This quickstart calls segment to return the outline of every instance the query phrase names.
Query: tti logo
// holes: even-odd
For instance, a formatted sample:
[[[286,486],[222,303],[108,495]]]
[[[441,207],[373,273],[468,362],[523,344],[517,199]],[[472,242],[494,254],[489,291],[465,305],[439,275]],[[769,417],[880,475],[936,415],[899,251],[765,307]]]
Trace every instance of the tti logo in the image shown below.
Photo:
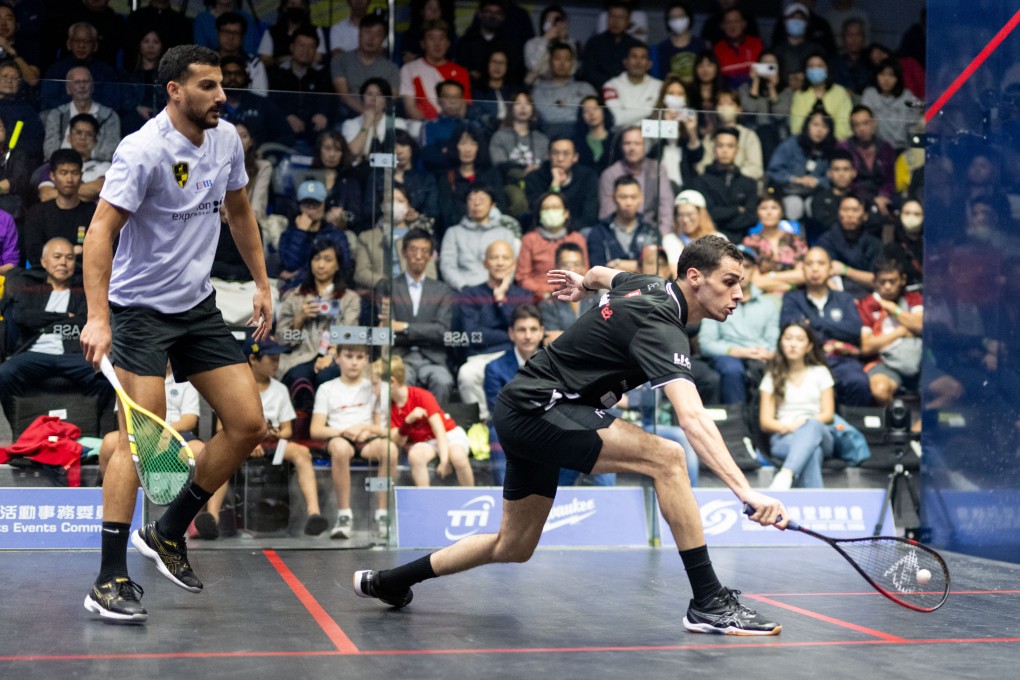
[[[489,512],[495,504],[494,497],[487,495],[475,497],[458,509],[449,510],[447,514],[450,519],[450,524],[445,531],[445,535],[448,540],[455,541],[478,532],[487,526],[489,517]]]

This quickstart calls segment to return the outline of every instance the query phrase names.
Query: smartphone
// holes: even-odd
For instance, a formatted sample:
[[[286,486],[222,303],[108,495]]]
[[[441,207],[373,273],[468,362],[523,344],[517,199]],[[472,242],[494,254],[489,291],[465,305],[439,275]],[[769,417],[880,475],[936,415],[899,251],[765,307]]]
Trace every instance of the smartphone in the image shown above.
[[[764,63],[756,62],[751,65],[752,70],[760,77],[768,77],[775,76],[778,72],[778,65],[771,63]]]

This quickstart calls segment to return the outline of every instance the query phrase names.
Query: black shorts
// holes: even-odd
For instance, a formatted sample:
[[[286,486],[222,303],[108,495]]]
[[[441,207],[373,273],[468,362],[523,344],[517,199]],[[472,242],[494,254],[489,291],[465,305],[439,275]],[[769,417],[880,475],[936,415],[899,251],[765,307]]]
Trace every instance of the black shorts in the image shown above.
[[[597,431],[610,425],[616,418],[602,409],[578,404],[560,403],[547,411],[527,413],[517,410],[499,397],[493,413],[493,423],[506,457],[506,470],[503,495],[506,500],[519,500],[533,494],[555,498],[560,467],[590,474],[602,449],[602,440]]]
[[[164,376],[168,356],[172,366],[175,380],[182,383],[192,375],[222,367],[246,362],[239,343],[226,326],[213,294],[191,309],[180,313],[166,314],[148,308],[136,306],[126,307],[111,304],[111,325],[113,334],[111,360],[115,365],[139,376]]]

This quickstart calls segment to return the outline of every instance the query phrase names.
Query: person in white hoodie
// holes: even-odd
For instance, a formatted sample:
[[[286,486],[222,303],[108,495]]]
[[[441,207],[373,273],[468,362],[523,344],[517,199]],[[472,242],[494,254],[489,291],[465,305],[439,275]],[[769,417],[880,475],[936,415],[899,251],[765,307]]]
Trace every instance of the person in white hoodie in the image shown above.
[[[643,44],[632,45],[623,63],[625,71],[603,84],[602,94],[607,106],[613,113],[617,131],[631,125],[636,124],[651,114],[663,82],[649,75],[652,64],[647,45]]]
[[[476,187],[468,193],[466,201],[466,215],[458,224],[446,230],[440,252],[440,273],[443,280],[455,290],[484,283],[489,275],[484,266],[485,252],[490,243],[501,240],[512,244],[515,258],[519,251],[521,228],[517,220],[500,212],[496,207],[492,191],[483,187]]]

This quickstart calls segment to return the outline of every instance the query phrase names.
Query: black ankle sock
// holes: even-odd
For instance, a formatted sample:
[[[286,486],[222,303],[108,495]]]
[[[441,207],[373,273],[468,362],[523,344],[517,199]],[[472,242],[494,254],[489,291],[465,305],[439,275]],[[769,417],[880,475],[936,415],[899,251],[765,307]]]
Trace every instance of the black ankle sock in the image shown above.
[[[431,554],[396,568],[379,572],[377,576],[379,585],[382,590],[392,593],[403,593],[412,586],[425,580],[438,577],[431,565]]]
[[[173,540],[178,540],[183,538],[190,524],[213,494],[206,491],[193,481],[190,486],[185,488],[171,503],[165,512],[156,522],[157,529],[163,537]]]
[[[678,551],[685,567],[691,586],[695,602],[700,605],[718,594],[722,587],[716,576],[708,552],[706,545],[697,548]]]
[[[103,521],[102,526],[101,538],[102,546],[100,571],[95,583],[103,583],[118,577],[127,577],[126,554],[127,544],[130,532],[130,525],[126,523],[110,522]]]

